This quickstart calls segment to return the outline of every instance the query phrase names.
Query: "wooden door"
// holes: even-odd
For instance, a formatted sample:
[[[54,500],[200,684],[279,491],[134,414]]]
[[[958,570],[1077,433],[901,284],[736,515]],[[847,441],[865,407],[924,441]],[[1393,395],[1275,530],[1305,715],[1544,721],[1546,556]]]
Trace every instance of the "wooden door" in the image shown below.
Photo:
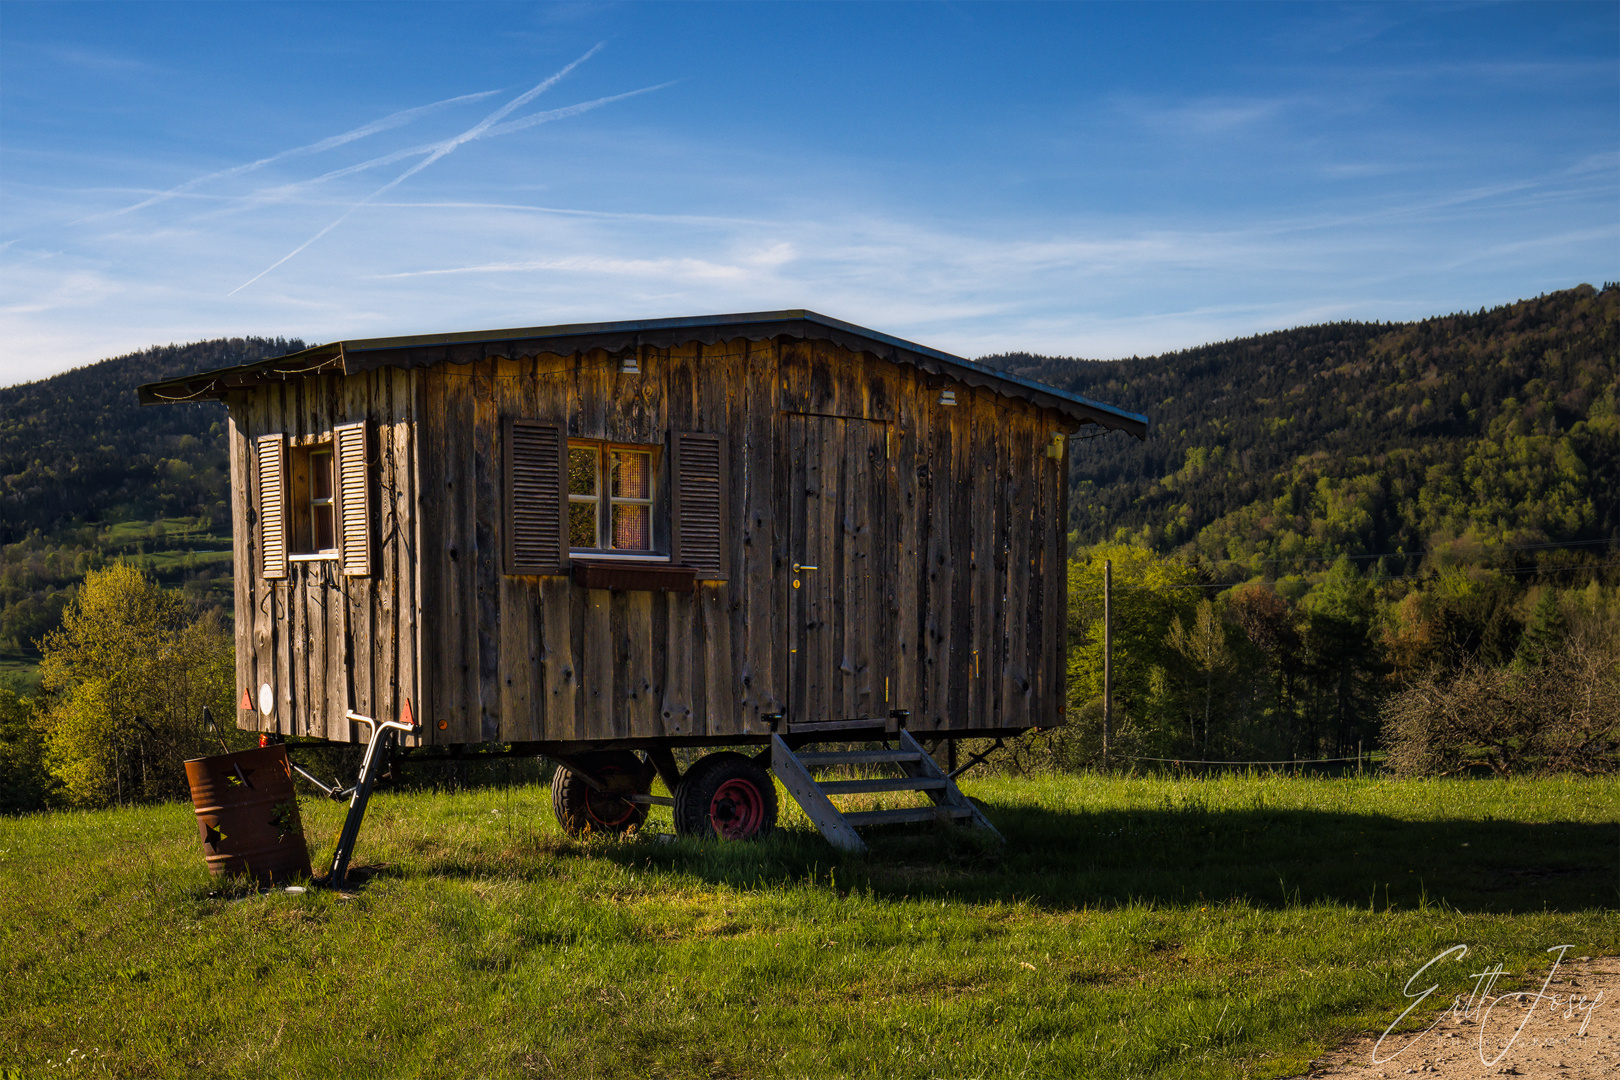
[[[789,723],[887,716],[894,657],[895,545],[890,541],[893,482],[888,454],[888,425],[863,419],[787,414],[792,474],[788,494],[791,513],[788,594]]]

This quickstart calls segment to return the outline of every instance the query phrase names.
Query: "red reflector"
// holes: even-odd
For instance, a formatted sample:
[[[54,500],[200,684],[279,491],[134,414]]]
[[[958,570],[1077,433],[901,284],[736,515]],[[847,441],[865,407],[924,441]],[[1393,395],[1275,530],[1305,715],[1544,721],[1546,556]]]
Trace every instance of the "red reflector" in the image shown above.
[[[261,748],[269,746],[270,742],[268,734],[261,733],[259,740],[259,745]]]
[[[245,711],[253,711],[254,707],[249,689],[244,688],[242,698],[238,709]]]
[[[400,714],[400,723],[412,728],[417,727],[413,714],[410,702],[408,698],[404,699],[403,707]]]

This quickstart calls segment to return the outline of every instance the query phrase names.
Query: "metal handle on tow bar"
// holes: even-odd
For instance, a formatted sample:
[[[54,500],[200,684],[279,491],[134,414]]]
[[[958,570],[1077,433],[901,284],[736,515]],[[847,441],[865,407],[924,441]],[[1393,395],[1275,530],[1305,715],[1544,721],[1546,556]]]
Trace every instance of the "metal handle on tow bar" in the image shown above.
[[[407,700],[405,715],[412,720],[408,723],[390,720],[377,720],[348,710],[345,718],[353,722],[369,725],[372,730],[355,788],[350,789],[350,804],[332,859],[326,884],[340,889],[344,886],[349,862],[365,812],[380,763],[379,749],[384,735],[389,730],[412,733],[420,729],[410,714]]]

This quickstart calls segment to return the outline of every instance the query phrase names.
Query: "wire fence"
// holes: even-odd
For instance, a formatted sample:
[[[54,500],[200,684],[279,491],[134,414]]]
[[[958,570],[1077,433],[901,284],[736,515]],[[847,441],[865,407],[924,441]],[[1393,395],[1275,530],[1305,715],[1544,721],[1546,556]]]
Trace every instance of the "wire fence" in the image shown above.
[[[1178,765],[1210,765],[1243,766],[1276,765],[1299,766],[1317,764],[1370,761],[1369,755],[1329,758],[1299,759],[1300,758],[1269,761],[1225,761],[1151,757],[1123,755],[1113,755],[1121,760],[1166,763]]]

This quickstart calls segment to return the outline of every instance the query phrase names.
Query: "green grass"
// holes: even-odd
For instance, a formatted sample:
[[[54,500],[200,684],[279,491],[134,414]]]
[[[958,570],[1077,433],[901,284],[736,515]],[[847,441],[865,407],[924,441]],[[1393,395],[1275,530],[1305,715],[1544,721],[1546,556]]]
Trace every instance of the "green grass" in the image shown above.
[[[223,566],[228,569],[233,557],[231,550],[226,550],[193,552],[184,550],[170,550],[151,553],[142,557],[143,563],[146,567],[156,573],[172,573],[180,571],[197,569],[208,566]]]
[[[31,1075],[272,1076],[1273,1076],[1295,1072],[1343,1034],[1384,1027],[1405,1006],[1400,987],[1423,962],[1457,942],[1474,950],[1440,977],[1443,996],[1466,991],[1475,960],[1521,973],[1545,970],[1543,949],[1569,943],[1582,955],[1620,950],[1620,792],[1611,780],[1409,782],[1238,777],[1210,781],[1083,777],[969,782],[1009,841],[988,847],[964,830],[887,833],[864,859],[838,856],[792,812],[779,836],[759,845],[566,840],[555,828],[543,786],[377,796],[356,859],[367,872],[350,897],[223,890],[205,875],[188,805],[0,820],[0,1063]],[[306,798],[305,820],[321,861],[342,808]],[[647,834],[668,830],[667,812],[656,812]]]
[[[0,649],[0,685],[9,685],[8,680],[15,680],[19,692],[24,696],[32,696],[37,690],[39,679],[38,667],[41,659],[37,654],[11,649]]]
[[[163,526],[163,539],[167,541],[178,541],[183,540],[225,547],[230,547],[230,535],[217,536],[207,529],[199,528],[193,519],[170,518],[151,521],[141,520],[127,520],[114,523],[102,531],[100,538],[106,544],[130,544],[153,539],[154,526]]]

